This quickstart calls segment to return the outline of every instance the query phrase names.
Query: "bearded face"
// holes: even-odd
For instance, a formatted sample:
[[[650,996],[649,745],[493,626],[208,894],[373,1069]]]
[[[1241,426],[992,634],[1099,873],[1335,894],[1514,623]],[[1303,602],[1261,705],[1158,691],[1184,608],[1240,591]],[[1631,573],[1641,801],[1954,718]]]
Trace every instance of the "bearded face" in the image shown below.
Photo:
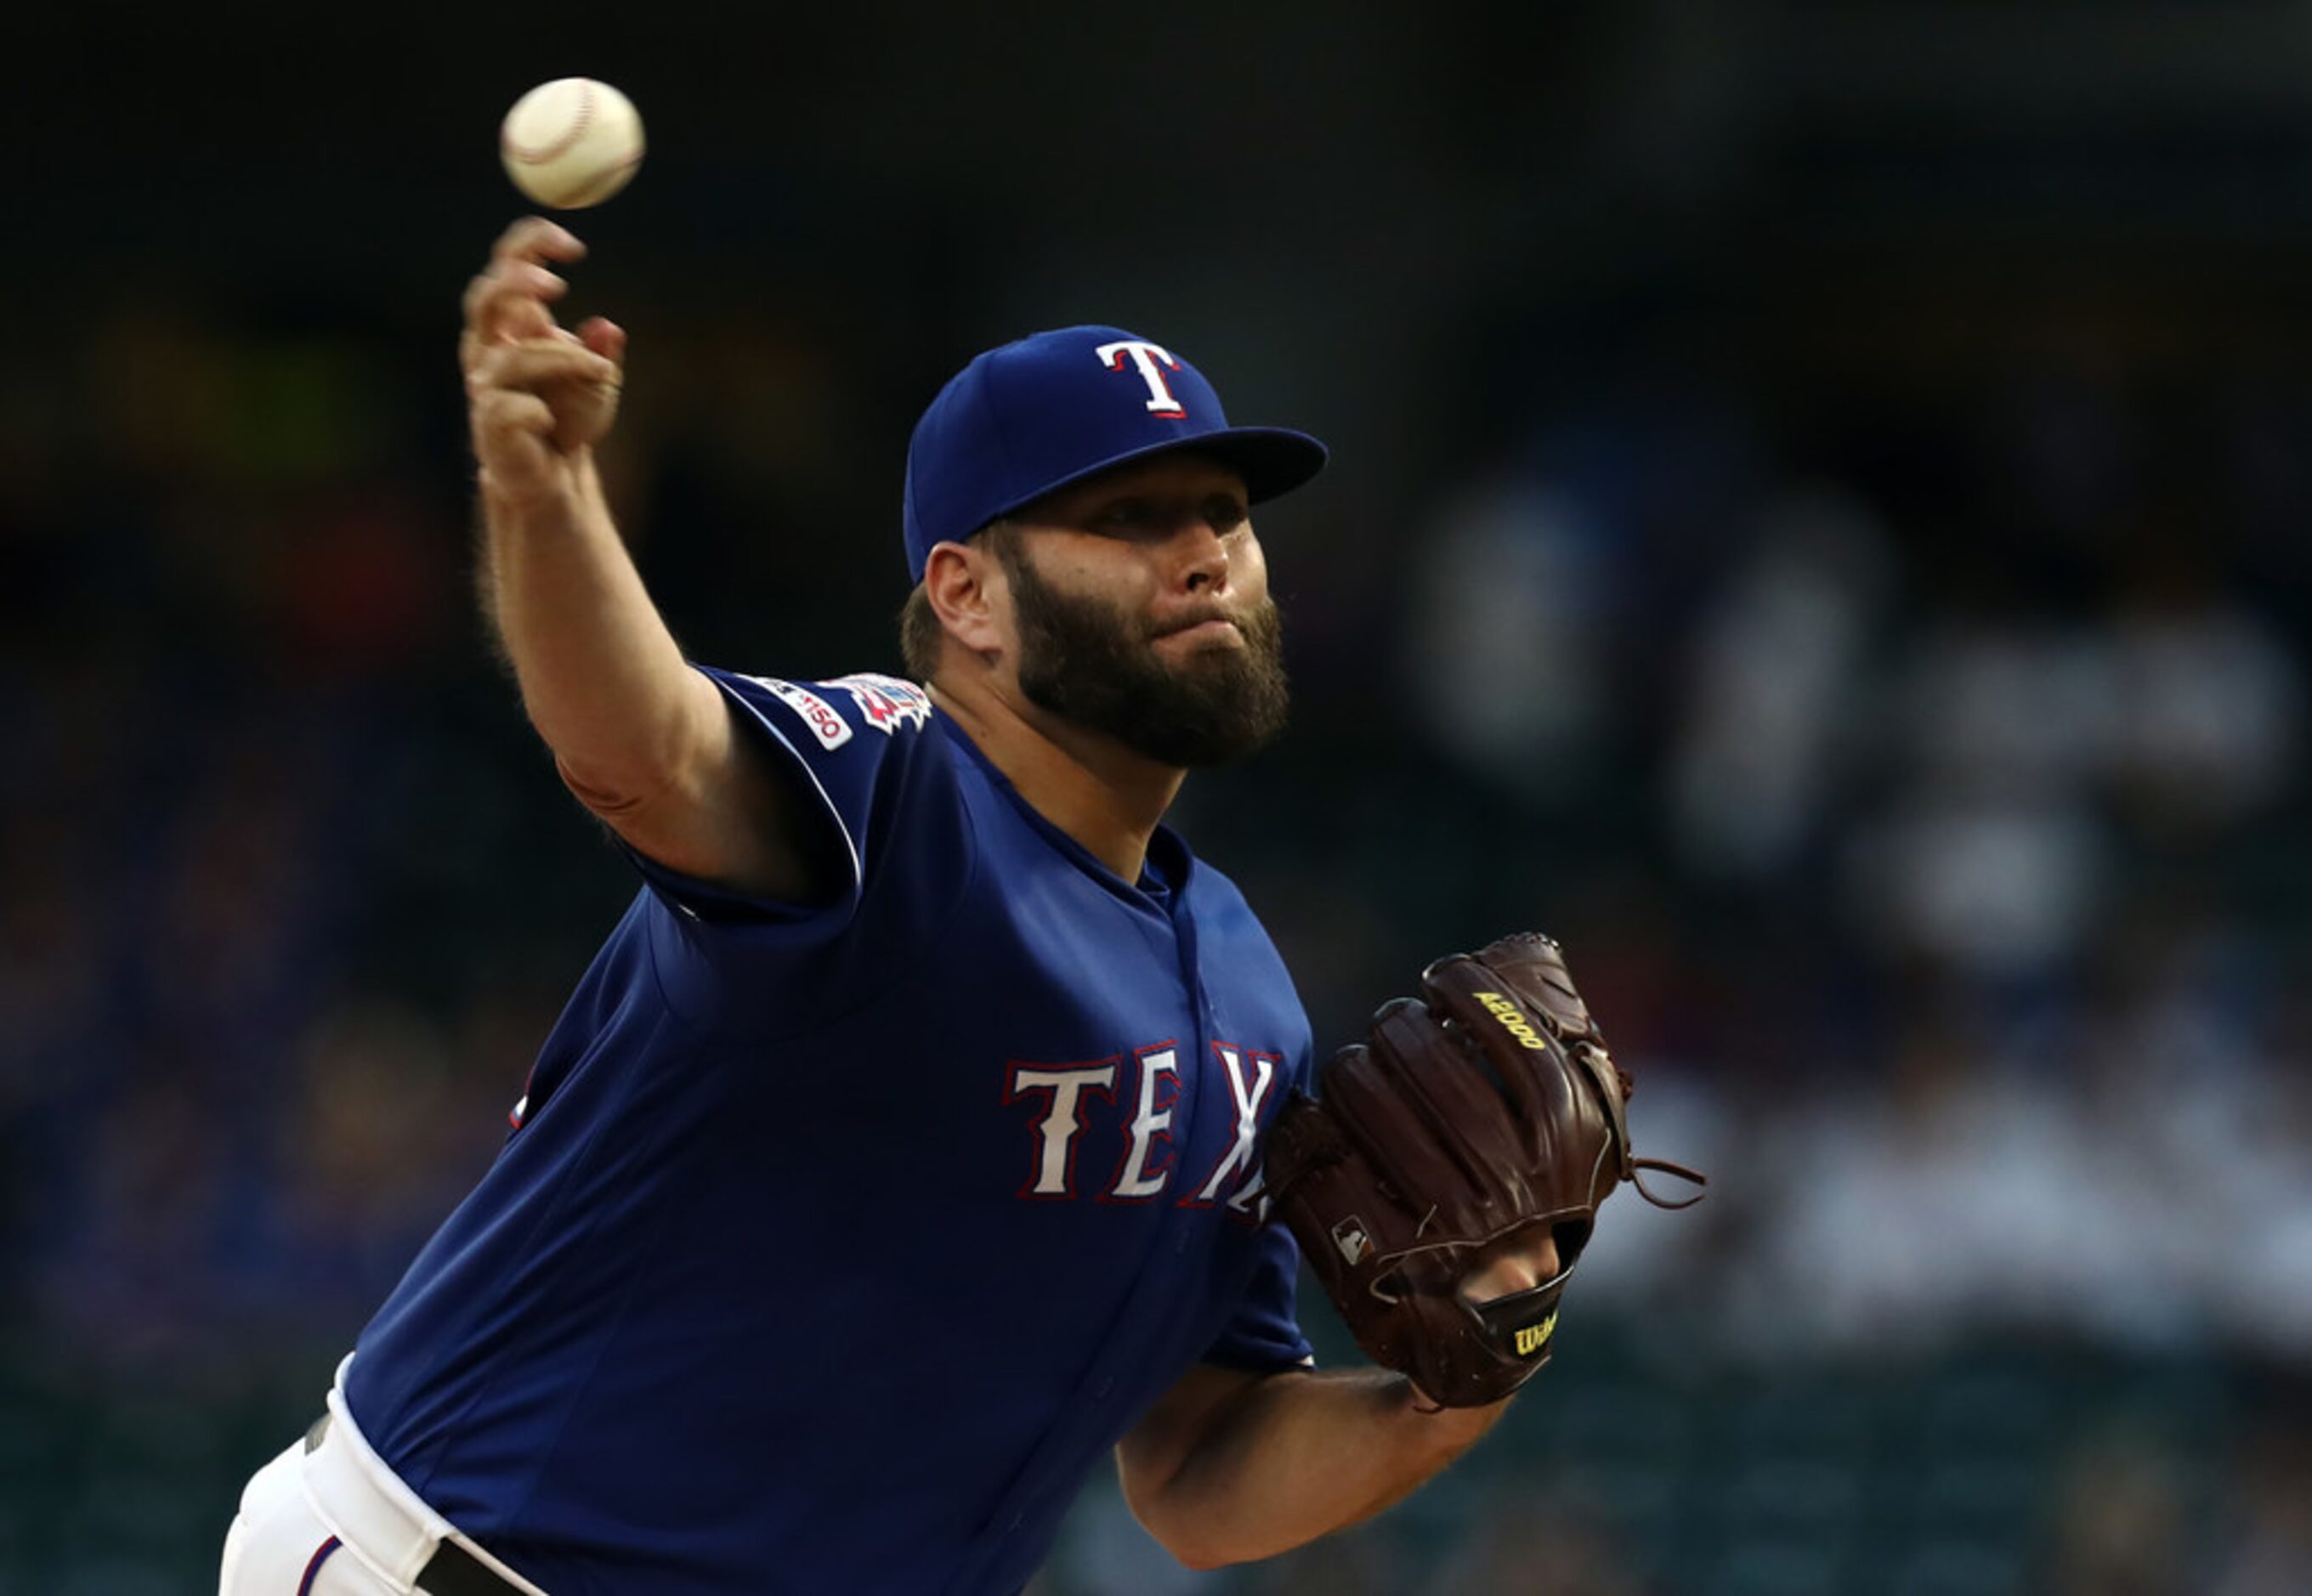
[[[1249,612],[1226,614],[1241,635],[1241,644],[1225,636],[1181,654],[1159,653],[1154,644],[1169,632],[1184,632],[1221,611],[1160,627],[1099,597],[1063,591],[1044,580],[1017,539],[991,540],[1012,593],[1020,650],[1020,685],[1029,702],[1088,730],[1104,734],[1156,763],[1187,769],[1214,765],[1250,752],[1274,737],[1288,718],[1289,693],[1282,658],[1280,615],[1273,600],[1265,597]]]

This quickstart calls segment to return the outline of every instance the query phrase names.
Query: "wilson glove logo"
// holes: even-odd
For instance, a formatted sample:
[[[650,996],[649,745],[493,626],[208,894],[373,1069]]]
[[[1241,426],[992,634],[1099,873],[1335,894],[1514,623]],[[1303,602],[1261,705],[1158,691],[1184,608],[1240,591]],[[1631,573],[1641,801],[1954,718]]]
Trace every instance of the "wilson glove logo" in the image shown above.
[[[1553,1334],[1557,1320],[1557,1313],[1554,1312],[1538,1324],[1520,1328],[1515,1333],[1514,1345],[1517,1355],[1521,1357],[1530,1357],[1546,1347]]]
[[[1494,992],[1476,992],[1475,996],[1522,1047],[1536,1051],[1546,1051],[1546,1043],[1513,1002]]]

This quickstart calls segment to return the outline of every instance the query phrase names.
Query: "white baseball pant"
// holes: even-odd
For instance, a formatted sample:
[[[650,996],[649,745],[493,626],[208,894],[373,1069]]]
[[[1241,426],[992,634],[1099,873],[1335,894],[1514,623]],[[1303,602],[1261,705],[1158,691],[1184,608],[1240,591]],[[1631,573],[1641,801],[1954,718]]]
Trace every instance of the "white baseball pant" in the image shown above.
[[[341,1395],[345,1365],[328,1399],[328,1417],[317,1443],[301,1438],[250,1479],[223,1547],[219,1596],[441,1596],[418,1582],[446,1540],[463,1549],[461,1591],[494,1574],[509,1592],[545,1596],[545,1592],[491,1556],[427,1506],[375,1453],[350,1418]]]

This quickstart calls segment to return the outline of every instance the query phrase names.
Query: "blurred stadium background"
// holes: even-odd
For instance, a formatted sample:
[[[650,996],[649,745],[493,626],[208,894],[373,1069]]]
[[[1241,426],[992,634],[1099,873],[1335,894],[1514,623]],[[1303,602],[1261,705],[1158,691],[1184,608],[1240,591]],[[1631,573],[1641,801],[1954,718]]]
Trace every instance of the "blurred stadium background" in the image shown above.
[[[1309,425],[1337,451],[1320,485],[1265,514],[1302,708],[1274,753],[1190,786],[1184,828],[1268,916],[1327,1044],[1434,954],[1530,923],[1557,933],[1637,1078],[1640,1146],[1712,1169],[1712,1200],[1687,1217],[1612,1206],[1554,1367],[1478,1455],[1374,1525],[1265,1566],[1197,1577],[1171,1566],[1096,1481],[1036,1596],[1322,1592],[1336,1596],[2297,1596],[2312,1588],[2312,848],[2305,767],[2312,497],[2312,5],[2299,0],[1618,0],[1618,4],[864,4],[748,13],[671,1],[595,18],[44,6],[10,19],[5,362],[0,362],[0,1594],[114,1596],[206,1591],[239,1482],[306,1422],[336,1358],[425,1234],[487,1162],[535,1043],[633,881],[555,781],[472,618],[456,295],[518,202],[494,165],[495,119],[533,81],[584,72],[633,93],[654,146],[635,188],[576,224],[595,248],[572,301],[634,335],[614,486],[649,580],[697,657],[795,676],[895,667],[901,453],[915,412],[970,352],[1038,326],[1114,319],[1192,353],[1245,416]]]

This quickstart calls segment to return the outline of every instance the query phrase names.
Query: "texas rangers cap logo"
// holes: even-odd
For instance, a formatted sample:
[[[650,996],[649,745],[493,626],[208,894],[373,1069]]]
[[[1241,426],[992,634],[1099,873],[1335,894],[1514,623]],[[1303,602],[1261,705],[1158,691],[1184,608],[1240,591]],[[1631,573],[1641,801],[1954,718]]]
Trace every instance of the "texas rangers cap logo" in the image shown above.
[[[1150,393],[1145,406],[1150,414],[1185,418],[1187,411],[1165,381],[1164,367],[1178,370],[1179,362],[1161,346],[1144,340],[1130,339],[1099,344],[1094,355],[1113,371],[1123,371],[1128,360],[1147,385]]]

